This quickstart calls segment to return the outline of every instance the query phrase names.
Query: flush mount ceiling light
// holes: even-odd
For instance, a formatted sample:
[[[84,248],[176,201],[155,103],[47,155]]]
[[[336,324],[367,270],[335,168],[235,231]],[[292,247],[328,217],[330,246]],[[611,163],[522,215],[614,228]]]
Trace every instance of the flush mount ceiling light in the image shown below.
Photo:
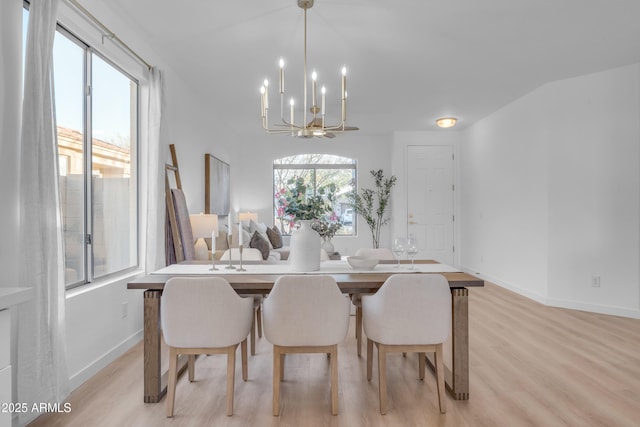
[[[436,120],[436,124],[438,127],[445,128],[449,128],[455,126],[456,122],[457,122],[457,118],[453,117],[444,117]]]
[[[321,87],[321,105],[318,107],[317,80],[317,74],[314,69],[311,74],[311,91],[312,97],[311,108],[307,107],[308,74],[307,69],[307,10],[313,6],[315,0],[297,0],[298,6],[304,10],[304,61],[303,66],[304,79],[302,112],[302,122],[296,123],[295,119],[295,101],[293,97],[289,99],[289,120],[285,119],[284,106],[285,100],[284,61],[281,57],[279,63],[280,68],[279,75],[279,88],[281,111],[280,123],[273,124],[280,129],[271,128],[268,123],[269,115],[269,82],[266,78],[260,89],[261,97],[261,115],[262,127],[267,133],[284,134],[305,138],[316,137],[324,137],[333,138],[336,134],[352,130],[358,130],[358,127],[346,126],[346,103],[347,99],[346,80],[346,67],[342,67],[341,93],[341,120],[337,124],[329,125],[325,123],[325,109],[327,92],[324,86]],[[308,113],[312,115],[308,122]]]

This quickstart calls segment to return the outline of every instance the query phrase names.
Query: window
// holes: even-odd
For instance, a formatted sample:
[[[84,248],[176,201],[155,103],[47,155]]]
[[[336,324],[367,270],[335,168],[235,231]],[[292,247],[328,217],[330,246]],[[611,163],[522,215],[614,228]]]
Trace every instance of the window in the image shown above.
[[[65,283],[68,288],[87,283],[99,278],[138,266],[138,219],[137,186],[138,85],[136,81],[102,57],[89,46],[59,26],[54,43],[54,83],[59,163],[59,179],[64,231],[65,259]]]
[[[292,225],[279,207],[278,200],[287,188],[289,180],[295,177],[303,178],[307,188],[312,191],[310,195],[314,195],[319,188],[332,184],[336,186],[336,200],[333,207],[335,215],[340,219],[343,225],[336,234],[341,235],[354,235],[356,231],[356,219],[349,205],[346,195],[356,188],[357,164],[355,159],[325,154],[302,154],[281,158],[275,160],[273,165],[274,199],[274,224],[280,228],[284,234],[290,234]]]

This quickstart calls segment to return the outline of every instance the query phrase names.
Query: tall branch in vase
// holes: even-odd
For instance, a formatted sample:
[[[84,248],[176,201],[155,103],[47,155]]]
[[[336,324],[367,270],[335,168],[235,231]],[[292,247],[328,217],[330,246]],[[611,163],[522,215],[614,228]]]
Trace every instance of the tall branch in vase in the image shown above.
[[[364,218],[371,232],[372,238],[372,243],[374,248],[379,248],[380,232],[382,227],[389,222],[389,218],[384,216],[389,203],[391,191],[397,180],[393,175],[389,178],[385,178],[382,168],[379,170],[371,170],[370,173],[374,178],[376,189],[363,189],[359,194],[356,189],[347,195],[350,205],[354,210],[354,212]],[[374,210],[374,204],[376,205]]]

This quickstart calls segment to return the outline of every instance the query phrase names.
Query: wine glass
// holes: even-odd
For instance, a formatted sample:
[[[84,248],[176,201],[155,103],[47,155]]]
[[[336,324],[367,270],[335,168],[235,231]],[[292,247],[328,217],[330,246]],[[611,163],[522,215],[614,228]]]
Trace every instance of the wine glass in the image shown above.
[[[397,267],[395,268],[400,268],[400,257],[402,253],[406,251],[406,239],[401,237],[398,237],[394,239],[393,246],[393,252],[395,253],[397,260]]]
[[[417,254],[419,250],[418,245],[418,240],[410,234],[409,237],[407,241],[406,250],[408,255],[411,259],[411,265],[410,269],[414,270],[414,259]]]

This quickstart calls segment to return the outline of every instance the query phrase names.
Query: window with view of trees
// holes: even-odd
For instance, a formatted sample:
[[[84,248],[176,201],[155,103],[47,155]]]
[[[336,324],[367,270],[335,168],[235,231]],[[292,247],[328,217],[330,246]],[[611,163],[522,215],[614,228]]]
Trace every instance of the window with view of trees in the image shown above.
[[[332,215],[334,219],[342,224],[335,235],[356,235],[356,217],[349,205],[346,195],[354,189],[356,184],[357,163],[355,159],[326,154],[301,154],[274,160],[273,166],[274,200],[274,224],[281,229],[282,234],[290,234],[292,229],[296,225],[284,211],[284,205],[287,195],[291,190],[294,180],[302,178],[307,188],[307,196],[315,196],[318,189],[334,184],[336,189]]]
[[[138,224],[137,183],[138,82],[115,66],[85,43],[58,26],[54,42],[54,90],[59,162],[59,183],[64,232],[65,262],[65,283],[67,287],[77,286],[111,274],[135,267],[138,263]]]

